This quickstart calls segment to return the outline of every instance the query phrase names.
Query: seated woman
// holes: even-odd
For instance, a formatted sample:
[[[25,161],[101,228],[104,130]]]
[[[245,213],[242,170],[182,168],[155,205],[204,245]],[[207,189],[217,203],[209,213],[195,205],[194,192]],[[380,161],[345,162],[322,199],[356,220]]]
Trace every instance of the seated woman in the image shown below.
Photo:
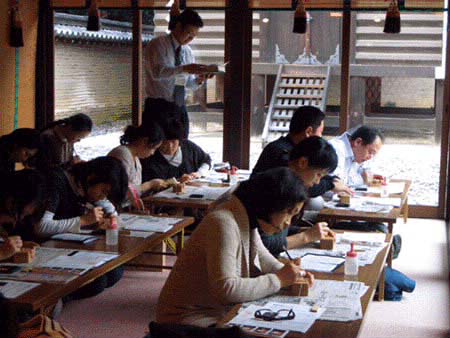
[[[290,225],[291,220],[300,210],[307,196],[306,191],[299,179],[288,168],[276,168],[257,175],[252,179],[241,183],[230,198],[207,215],[194,232],[175,264],[160,295],[157,306],[156,319],[157,323],[171,323],[188,324],[205,327],[216,324],[231,308],[232,304],[256,300],[278,292],[281,288],[293,284],[300,272],[299,261],[291,262],[284,265],[273,257],[262,244],[258,228],[269,234],[278,233]],[[307,274],[312,281],[313,275]]]
[[[166,139],[155,154],[151,157],[142,161],[142,178],[144,182],[155,178],[168,179],[174,177],[182,182],[185,182],[204,175],[210,168],[211,164],[211,159],[208,154],[204,152],[201,148],[191,141],[184,139],[184,132],[182,123],[175,119],[169,119],[162,125]]]
[[[36,155],[40,146],[39,131],[29,128],[20,128],[15,130],[11,133],[0,137],[0,176],[6,173],[15,171],[15,163],[21,163],[25,166],[27,166],[26,162],[32,157]]]
[[[76,233],[80,232],[80,228],[104,222],[104,214],[101,207],[92,207],[100,200],[108,199],[117,205],[124,201],[128,188],[128,178],[125,169],[119,160],[109,157],[99,157],[90,161],[79,163],[67,170],[56,168],[50,173],[47,184],[48,194],[46,209],[41,221],[35,227],[35,235],[45,238],[55,234],[69,232]]]
[[[0,177],[0,236],[4,238],[5,242],[0,244],[0,260],[4,260],[10,258],[22,248],[23,244],[22,240],[20,236],[9,236],[14,233],[16,224],[26,218],[40,211],[45,200],[45,187],[43,178],[35,171],[27,169],[8,174]]]
[[[61,165],[70,166],[81,160],[76,156],[74,154],[74,144],[86,137],[91,133],[93,125],[92,121],[87,115],[80,113],[61,120],[56,121],[47,126],[41,133],[41,144],[43,151],[40,152],[36,162],[39,169],[44,170]]]
[[[55,168],[49,176],[47,184],[48,194],[44,217],[34,226],[35,235],[41,238],[46,238],[58,233],[71,232],[75,233],[79,232],[80,228],[108,221],[101,207],[94,207],[96,202],[107,199],[118,205],[124,200],[128,189],[128,178],[125,170],[120,161],[110,157],[99,157],[87,162],[78,163],[69,169]],[[105,288],[113,286],[123,276],[123,268],[117,268],[64,298],[64,300],[85,298],[94,296],[102,292]]]
[[[164,135],[160,126],[155,123],[151,123],[145,126],[142,125],[138,127],[128,126],[120,139],[121,146],[119,146],[110,151],[108,155],[121,161],[124,166],[127,173],[130,187],[135,190],[140,195],[146,192],[151,191],[159,190],[165,187],[164,181],[160,179],[155,179],[142,183],[142,168],[140,160],[152,156],[159,147],[164,139]]]

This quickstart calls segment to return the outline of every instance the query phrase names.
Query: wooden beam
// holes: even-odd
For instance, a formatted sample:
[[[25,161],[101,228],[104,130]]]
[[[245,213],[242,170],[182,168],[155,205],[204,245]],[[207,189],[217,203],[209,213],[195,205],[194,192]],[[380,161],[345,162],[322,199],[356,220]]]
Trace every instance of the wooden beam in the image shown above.
[[[340,112],[339,123],[340,133],[344,132],[348,129],[349,125],[350,93],[350,72],[351,50],[351,11],[346,9],[343,13],[342,34],[342,50],[341,73],[341,91]]]
[[[248,7],[248,0],[231,1],[230,7],[226,10],[225,19],[225,61],[229,63],[226,70],[224,88],[224,116],[223,159],[242,168],[249,168],[249,162],[250,143],[251,91],[251,73],[252,61],[251,57],[252,47],[252,12]]]
[[[142,121],[142,62],[143,58],[142,37],[142,11],[136,8],[133,11],[133,41],[132,64],[132,124],[136,126],[140,125]],[[136,3],[137,6],[137,0]]]

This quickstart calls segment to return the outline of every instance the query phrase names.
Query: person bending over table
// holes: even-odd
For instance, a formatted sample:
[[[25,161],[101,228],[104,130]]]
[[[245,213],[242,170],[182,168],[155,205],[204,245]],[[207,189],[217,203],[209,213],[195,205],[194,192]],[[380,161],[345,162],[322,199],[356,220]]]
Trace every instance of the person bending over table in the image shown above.
[[[333,148],[327,141],[315,135],[305,139],[295,146],[290,153],[288,166],[302,181],[305,187],[309,189],[309,197],[315,197],[320,195],[325,192],[317,188],[314,195],[312,187],[319,187],[318,183],[332,171],[336,168],[337,162],[337,155]],[[325,222],[320,222],[315,224],[306,231],[300,232],[299,225],[303,225],[300,218],[296,224],[278,234],[270,235],[260,232],[263,243],[274,256],[278,256],[285,248],[290,249],[298,248],[306,244],[319,240],[328,235],[335,235],[330,231]]]
[[[293,284],[301,271],[298,260],[284,265],[273,257],[263,245],[257,229],[269,234],[279,233],[289,226],[293,217],[299,212],[306,198],[306,192],[300,180],[288,168],[277,168],[260,174],[249,180],[241,183],[231,197],[208,214],[199,225],[178,258],[161,292],[156,309],[156,322],[161,323],[172,323],[187,324],[205,327],[217,324],[231,308],[235,304],[259,299],[276,293],[282,288]],[[313,276],[308,274],[312,282]]]
[[[48,179],[48,196],[44,216],[35,226],[35,235],[41,238],[46,238],[55,234],[68,232],[79,233],[81,228],[97,224],[108,222],[101,207],[93,207],[94,203],[107,199],[118,205],[125,199],[128,188],[128,179],[125,169],[119,160],[109,157],[99,157],[87,162],[78,163],[69,169],[55,168]],[[74,299],[79,299],[94,296],[117,282],[123,276],[123,268],[117,268],[69,295],[65,300]]]
[[[15,130],[11,133],[0,137],[0,175],[1,175],[15,171],[15,166],[17,162],[22,163],[26,168],[28,160],[37,154],[40,146],[39,131],[31,128],[20,128]]]
[[[21,236],[11,236],[14,232],[17,223],[30,216],[39,213],[45,200],[45,186],[43,177],[38,172],[28,169],[24,170],[18,171],[0,177],[0,236],[4,238],[4,243],[0,243],[0,260],[5,260],[11,258],[15,253],[19,252],[23,245]]]
[[[142,180],[142,168],[140,159],[150,158],[161,145],[164,139],[164,134],[160,126],[155,123],[149,123],[145,126],[142,125],[138,127],[132,126],[128,126],[123,134],[120,138],[121,145],[108,152],[108,156],[113,157],[121,161],[127,173],[130,187],[136,191],[140,195],[147,192],[160,190],[166,186],[164,180],[158,179],[153,179],[143,183]]]
[[[211,164],[211,157],[206,153],[197,145],[191,141],[184,139],[184,132],[182,123],[176,119],[168,119],[162,125],[166,139],[152,157],[146,159],[142,161],[142,177],[143,181],[151,180],[156,178],[163,179],[175,178],[182,182],[186,182],[205,175],[210,168]]]
[[[68,167],[80,161],[79,157],[75,155],[74,144],[87,137],[88,137],[92,130],[93,123],[89,116],[79,113],[70,117],[52,122],[48,126],[44,128],[40,135],[41,143],[41,150],[38,154],[36,161],[38,169],[45,171],[57,166],[62,165]]]

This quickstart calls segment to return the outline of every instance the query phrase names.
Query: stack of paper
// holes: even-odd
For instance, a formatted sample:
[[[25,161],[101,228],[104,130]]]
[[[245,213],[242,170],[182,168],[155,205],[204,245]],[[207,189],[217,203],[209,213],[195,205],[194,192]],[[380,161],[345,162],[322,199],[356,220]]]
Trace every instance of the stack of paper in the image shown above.
[[[337,234],[337,241],[344,243],[352,243],[371,246],[385,246],[386,234],[382,233],[366,232],[345,232],[342,234]]]
[[[57,234],[52,236],[51,238],[55,240],[67,241],[79,243],[86,244],[90,243],[99,239],[98,237],[91,235],[80,234],[70,233],[64,233],[60,234]]]
[[[183,220],[179,218],[158,217],[145,215],[139,215],[123,213],[120,216],[120,224],[123,229],[135,231],[148,232],[157,232],[164,233],[172,229],[173,226]]]
[[[214,201],[218,199],[230,189],[230,187],[216,187],[202,186],[198,187],[186,185],[185,188],[185,192],[180,194],[174,193],[171,189],[167,189],[158,193],[153,196],[159,198],[192,199],[210,200]]]
[[[316,280],[312,288],[311,287],[309,297],[301,299],[301,304],[310,305],[315,304],[326,310],[320,316],[320,320],[339,321],[346,322],[361,319],[363,315],[360,299],[368,290],[368,286],[360,282],[346,281],[322,280]]]
[[[38,286],[40,284],[36,283],[20,282],[16,281],[4,280],[0,280],[0,292],[4,297],[8,299],[12,299],[16,298],[34,288]]]
[[[305,270],[311,271],[324,272],[331,272],[338,268],[342,264],[345,262],[345,259],[341,257],[336,257],[320,254],[313,254],[309,253],[302,256],[301,261],[301,268]]]

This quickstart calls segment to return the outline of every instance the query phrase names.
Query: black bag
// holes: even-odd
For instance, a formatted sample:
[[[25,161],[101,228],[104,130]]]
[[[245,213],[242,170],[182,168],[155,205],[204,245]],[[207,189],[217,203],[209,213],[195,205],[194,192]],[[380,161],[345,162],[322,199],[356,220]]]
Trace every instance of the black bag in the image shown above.
[[[246,338],[251,336],[244,333],[240,328],[236,326],[227,328],[220,328],[210,327],[206,328],[189,325],[173,324],[161,324],[154,322],[149,323],[150,335],[146,337],[156,338]]]

